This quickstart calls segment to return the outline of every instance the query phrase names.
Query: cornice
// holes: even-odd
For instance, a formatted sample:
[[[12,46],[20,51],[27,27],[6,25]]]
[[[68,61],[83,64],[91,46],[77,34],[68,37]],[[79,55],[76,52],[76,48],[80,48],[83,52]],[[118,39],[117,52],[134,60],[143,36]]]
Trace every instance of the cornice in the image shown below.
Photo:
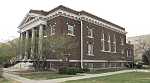
[[[42,19],[45,19],[43,21],[49,20],[55,18],[59,16],[62,16],[70,18],[76,20],[80,20],[78,21],[83,20],[90,23],[103,27],[114,31],[122,34],[126,34],[127,32],[124,30],[114,26],[106,23],[100,20],[98,20],[89,16],[82,14],[80,15],[79,13],[79,15],[66,11],[59,9],[55,11],[50,13],[46,16],[34,14],[33,13],[28,15],[33,15],[37,17],[37,18],[33,19],[25,24],[24,24],[18,28],[22,29],[29,25],[32,25],[32,23],[36,22],[40,19],[38,18]]]

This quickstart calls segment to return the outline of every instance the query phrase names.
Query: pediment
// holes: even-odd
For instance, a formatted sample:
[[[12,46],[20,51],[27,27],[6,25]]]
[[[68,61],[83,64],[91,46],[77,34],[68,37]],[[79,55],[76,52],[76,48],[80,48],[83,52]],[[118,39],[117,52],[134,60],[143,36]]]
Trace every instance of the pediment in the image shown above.
[[[28,13],[24,18],[19,26],[22,26],[23,25],[36,18],[38,16],[30,15],[30,13]]]
[[[28,18],[27,16],[27,20],[26,18],[24,23],[26,23],[35,18],[36,17],[30,16]]]

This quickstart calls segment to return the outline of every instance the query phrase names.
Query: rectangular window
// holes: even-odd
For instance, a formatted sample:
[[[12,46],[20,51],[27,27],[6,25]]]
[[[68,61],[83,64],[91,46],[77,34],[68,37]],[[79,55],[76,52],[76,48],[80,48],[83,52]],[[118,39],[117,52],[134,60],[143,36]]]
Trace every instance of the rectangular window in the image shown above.
[[[89,38],[93,38],[93,29],[89,29],[88,27],[88,36]]]
[[[88,55],[90,56],[94,56],[93,53],[93,45],[92,44],[88,44]]]
[[[131,56],[131,50],[129,49],[127,49],[127,57]]]
[[[105,52],[109,52],[109,37],[108,33],[104,33],[105,35],[104,41],[105,45]]]
[[[113,47],[114,51],[112,51],[116,53],[116,37],[114,33],[114,37],[113,41],[114,39],[113,43],[114,49]]]
[[[110,34],[108,34],[108,40],[109,50],[111,53],[111,43],[110,38]]]
[[[55,25],[51,26],[51,36],[54,35],[55,35]]]
[[[106,50],[105,49],[104,36],[104,34],[102,30],[101,39],[101,43],[102,51]]]
[[[68,35],[70,35],[74,36],[74,27],[70,25],[68,25]]]

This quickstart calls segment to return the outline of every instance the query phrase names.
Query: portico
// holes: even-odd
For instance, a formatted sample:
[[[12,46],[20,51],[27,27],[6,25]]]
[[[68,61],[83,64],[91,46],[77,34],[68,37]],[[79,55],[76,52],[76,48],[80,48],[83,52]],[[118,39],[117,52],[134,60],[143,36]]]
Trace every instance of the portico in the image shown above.
[[[42,45],[43,33],[43,29],[46,25],[46,24],[45,20],[38,18],[39,19],[35,19],[37,18],[33,19],[27,23],[26,23],[23,25],[19,27],[24,28],[20,30],[20,47],[21,45],[20,52],[20,56],[23,56],[21,57],[19,58],[23,60],[28,60],[34,58],[35,54],[37,57],[37,55],[41,57],[42,57]],[[33,23],[34,21],[36,23]],[[30,23],[31,21],[32,23]]]

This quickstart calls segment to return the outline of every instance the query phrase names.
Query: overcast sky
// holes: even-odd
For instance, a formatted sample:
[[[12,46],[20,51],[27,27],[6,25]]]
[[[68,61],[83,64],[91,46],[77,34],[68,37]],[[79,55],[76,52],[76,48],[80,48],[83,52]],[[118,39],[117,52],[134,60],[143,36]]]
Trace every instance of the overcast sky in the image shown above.
[[[116,24],[126,28],[127,34],[128,37],[142,35],[146,34],[150,34],[150,0],[1,0],[0,3],[0,42],[12,39],[17,37],[20,35],[17,33],[18,29],[17,28],[19,24],[20,24],[24,17],[28,12],[31,9],[43,10],[48,11],[60,5],[63,5],[76,10],[81,11],[79,10],[84,10],[102,18],[103,18]]]

